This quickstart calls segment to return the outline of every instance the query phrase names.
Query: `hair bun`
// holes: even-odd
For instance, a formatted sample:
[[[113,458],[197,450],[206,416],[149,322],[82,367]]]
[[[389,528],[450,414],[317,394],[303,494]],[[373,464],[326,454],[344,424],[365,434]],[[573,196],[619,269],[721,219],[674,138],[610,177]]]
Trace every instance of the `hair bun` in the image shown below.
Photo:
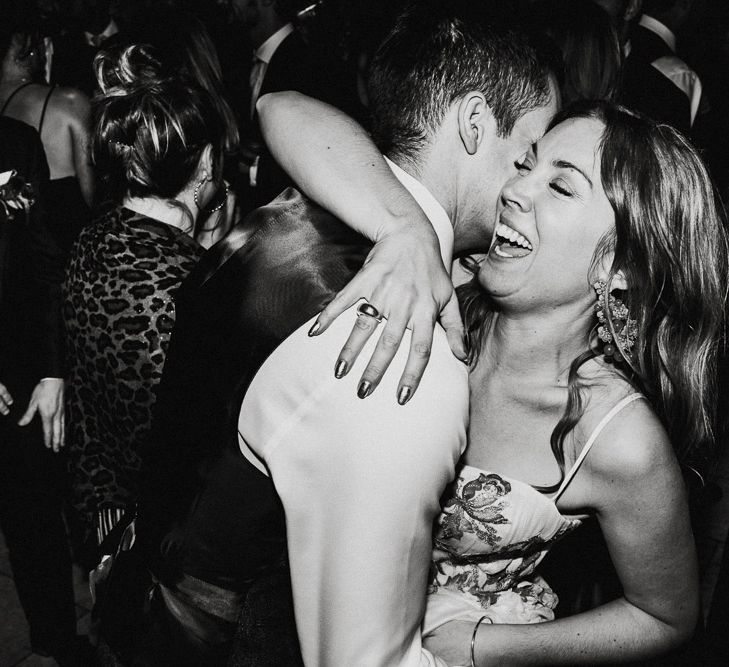
[[[94,59],[94,68],[99,88],[104,95],[125,95],[133,93],[142,88],[156,88],[163,82],[162,65],[160,59],[156,56],[154,48],[146,44],[136,44],[129,46],[121,46],[101,51]]]

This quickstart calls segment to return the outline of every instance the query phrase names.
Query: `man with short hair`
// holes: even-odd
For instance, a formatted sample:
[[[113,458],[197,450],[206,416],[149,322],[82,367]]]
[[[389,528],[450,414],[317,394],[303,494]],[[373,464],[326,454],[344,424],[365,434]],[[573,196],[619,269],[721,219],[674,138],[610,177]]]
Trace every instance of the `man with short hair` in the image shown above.
[[[157,538],[145,540],[156,553],[157,565],[221,586],[245,587],[274,567],[250,556],[279,542],[290,563],[296,626],[305,665],[442,665],[440,660],[422,648],[420,632],[431,553],[431,531],[443,489],[452,478],[465,443],[469,401],[467,368],[451,355],[443,329],[437,328],[430,352],[430,369],[412,400],[393,401],[394,381],[384,377],[382,389],[374,394],[351,373],[336,381],[330,368],[340,341],[356,322],[370,327],[378,311],[354,306],[322,335],[311,340],[306,334],[319,311],[362,265],[371,244],[294,190],[290,190],[248,218],[202,259],[178,294],[176,325],[160,389],[147,473],[149,495],[147,520]],[[444,262],[449,265],[454,254],[487,249],[492,237],[498,193],[521,155],[542,135],[556,108],[557,95],[550,73],[534,47],[519,31],[480,22],[469,12],[441,2],[403,15],[374,59],[371,92],[375,132],[395,174],[429,216],[438,237]],[[287,640],[288,616],[283,612],[274,618],[245,602],[238,640],[248,651],[277,652]],[[153,492],[177,484],[177,506],[162,512]],[[248,525],[265,514],[267,533],[258,544],[250,544]],[[276,524],[276,492],[285,513],[285,530]],[[285,608],[288,592],[281,586],[272,597]],[[392,363],[404,366],[406,345]]]

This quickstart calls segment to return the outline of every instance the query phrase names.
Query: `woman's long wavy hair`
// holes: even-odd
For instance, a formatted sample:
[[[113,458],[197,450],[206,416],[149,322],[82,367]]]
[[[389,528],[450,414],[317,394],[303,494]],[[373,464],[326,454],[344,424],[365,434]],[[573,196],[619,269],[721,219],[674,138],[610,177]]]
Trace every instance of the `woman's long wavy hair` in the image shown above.
[[[690,467],[702,467],[710,461],[715,438],[718,351],[724,340],[728,250],[726,233],[709,174],[697,152],[679,132],[608,102],[579,102],[557,114],[549,129],[569,119],[586,118],[598,120],[605,126],[600,143],[602,185],[615,215],[615,228],[598,247],[594,262],[611,250],[614,254],[609,278],[622,271],[629,287],[621,296],[638,325],[638,335],[627,370],[628,379],[645,395],[668,432],[679,462]],[[570,367],[567,406],[551,437],[551,446],[564,477],[564,442],[584,413],[584,388],[578,371],[582,364],[600,353],[589,345]],[[494,308],[475,279],[460,289],[461,304],[473,363],[489,330]],[[539,490],[554,491],[559,485]]]

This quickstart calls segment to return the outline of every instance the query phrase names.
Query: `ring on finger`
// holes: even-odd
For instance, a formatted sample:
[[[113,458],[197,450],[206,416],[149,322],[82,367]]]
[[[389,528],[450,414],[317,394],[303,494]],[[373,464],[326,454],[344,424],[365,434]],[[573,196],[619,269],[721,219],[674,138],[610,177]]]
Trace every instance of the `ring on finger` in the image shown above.
[[[357,316],[365,316],[374,318],[379,324],[383,319],[378,309],[371,304],[366,302],[364,302],[357,307]]]

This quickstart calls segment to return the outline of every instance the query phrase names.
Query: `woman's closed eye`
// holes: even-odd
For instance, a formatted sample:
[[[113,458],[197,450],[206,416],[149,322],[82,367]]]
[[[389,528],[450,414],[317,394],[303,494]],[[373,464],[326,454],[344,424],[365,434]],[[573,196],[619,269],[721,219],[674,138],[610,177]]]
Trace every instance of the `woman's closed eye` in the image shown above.
[[[570,197],[574,196],[574,193],[563,180],[559,179],[550,182],[549,187],[554,191],[563,196]]]

